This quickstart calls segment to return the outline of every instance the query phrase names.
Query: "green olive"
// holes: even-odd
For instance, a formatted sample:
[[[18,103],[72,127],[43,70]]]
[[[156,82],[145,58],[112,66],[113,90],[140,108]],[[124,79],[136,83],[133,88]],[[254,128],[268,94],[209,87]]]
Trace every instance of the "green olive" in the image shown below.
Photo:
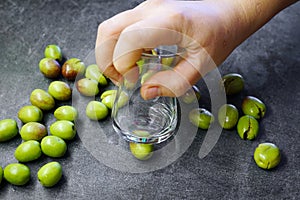
[[[39,107],[31,105],[26,105],[19,109],[18,113],[18,117],[23,123],[34,122],[38,122],[42,121],[43,117],[43,113],[41,109]]]
[[[50,162],[42,166],[38,171],[37,175],[38,179],[42,186],[47,187],[52,187],[58,183],[62,176],[62,167],[59,162],[54,161],[52,162]]]
[[[62,67],[62,73],[63,77],[70,81],[74,81],[76,79],[77,75],[83,75],[85,71],[85,65],[80,59],[76,58],[71,58],[65,62]]]
[[[117,102],[118,108],[120,108],[124,106],[128,103],[129,99],[128,95],[124,92],[121,92],[120,96],[119,97]]]
[[[196,108],[192,110],[191,110],[189,114],[189,119],[192,124],[202,129],[207,130],[210,126],[212,122],[213,124],[214,118],[214,117],[211,112],[203,108]]]
[[[254,159],[257,165],[262,168],[265,169],[271,169],[275,167],[280,163],[281,157],[280,149],[274,144],[272,143],[262,143],[258,145],[254,152]]]
[[[41,149],[43,153],[44,154],[50,157],[56,158],[64,156],[67,150],[67,145],[65,141],[59,137],[53,135],[49,135],[49,136],[44,137],[41,142]]]
[[[107,90],[105,91],[101,94],[100,99],[102,99],[108,96],[112,95],[116,95],[117,94],[117,90]]]
[[[4,142],[9,140],[13,138],[17,135],[18,135],[18,131],[19,131],[17,123],[14,119],[4,119],[0,121],[0,142]]]
[[[61,67],[59,63],[59,62],[52,58],[43,58],[39,63],[39,67],[40,71],[45,77],[53,79],[59,77],[59,76],[61,72]]]
[[[30,96],[30,100],[31,104],[38,107],[42,110],[48,111],[49,110],[53,109],[55,105],[55,101],[53,97],[47,92],[41,89],[36,89],[34,90],[33,90]]]
[[[222,82],[224,85],[226,95],[233,95],[238,93],[242,91],[244,87],[244,79],[240,74],[234,73],[230,73],[225,75],[222,77]]]
[[[25,124],[21,127],[20,133],[21,137],[24,141],[33,140],[39,141],[44,137],[47,135],[47,131],[46,127],[42,124],[37,122],[29,122]]]
[[[32,161],[37,159],[41,156],[42,152],[41,150],[40,143],[37,141],[33,140],[29,140],[22,143],[17,147],[14,153],[15,158],[20,162],[27,162]]]
[[[57,108],[54,112],[54,117],[58,120],[63,120],[74,121],[76,120],[78,116],[78,112],[76,108],[72,106],[66,105],[65,106],[61,106]]]
[[[10,183],[18,186],[25,185],[30,179],[30,173],[31,175],[30,169],[29,167],[23,164],[19,163],[10,163],[12,164],[8,164],[4,169],[4,178]]]
[[[79,93],[85,96],[94,96],[98,94],[99,93],[98,82],[95,80],[88,78],[82,78],[76,82],[76,87]]]
[[[187,104],[190,104],[196,102],[200,99],[201,96],[199,88],[195,85],[193,85],[192,88],[187,91],[182,97],[183,102]]]
[[[60,120],[55,122],[50,125],[50,132],[51,134],[59,137],[65,140],[71,140],[75,137],[76,133],[76,129],[74,123],[70,121],[66,120]]]
[[[166,58],[162,58],[162,64],[168,66],[169,67],[173,65],[175,63],[173,63],[175,59],[174,58],[176,57],[164,57]]]
[[[147,141],[151,135],[150,135],[148,131],[144,130],[135,130],[131,133],[134,135],[139,137],[139,138],[138,140],[143,142],[147,142]]]
[[[242,103],[242,111],[243,111],[245,115],[249,115],[252,116],[257,119],[260,119],[264,117],[266,112],[266,107],[264,103],[259,99],[253,96],[249,96],[245,97]]]
[[[101,86],[103,86],[107,85],[107,81],[104,75],[100,72],[99,67],[95,64],[91,64],[93,65],[90,65],[86,68],[85,77],[88,78],[96,80]]]
[[[140,137],[149,137],[150,135],[150,133],[148,131],[144,130],[135,130],[131,133],[133,134]]]
[[[54,99],[62,101],[65,101],[70,99],[72,95],[72,91],[70,86],[65,82],[61,81],[54,81],[52,82],[51,82],[48,88],[48,92]]]
[[[219,124],[225,129],[230,129],[234,128],[238,121],[239,117],[238,109],[233,105],[231,104],[225,104],[219,108],[218,116]]]
[[[135,87],[136,83],[135,81],[137,80],[129,80],[125,78],[124,79],[123,83],[124,87],[128,90],[131,90]]]
[[[49,44],[51,45],[47,45],[44,51],[44,54],[46,58],[52,58],[59,61],[62,61],[62,52],[59,46],[54,44]]]
[[[136,64],[139,68],[143,66],[145,61],[143,60],[145,59],[140,58],[142,59],[139,59],[136,63]]]
[[[147,72],[142,75],[141,80],[141,84],[143,84],[151,77],[156,73],[154,70],[148,70]]]
[[[100,98],[101,98],[101,102],[105,105],[110,109],[112,109],[113,105],[114,105],[116,96],[117,94],[117,90],[109,90],[104,92],[103,92]],[[119,108],[123,107],[128,101],[128,96],[125,92],[121,92],[120,97],[119,96],[117,104]]]
[[[110,95],[105,97],[104,97],[101,102],[102,103],[107,107],[107,108],[112,109],[112,107],[113,107],[116,96],[117,95]]]
[[[164,65],[169,67],[173,65],[174,59],[174,57],[164,57],[161,59],[161,63]],[[158,55],[160,53],[154,50],[152,50],[152,54],[154,55]]]
[[[151,156],[152,158],[153,150],[153,145],[151,144],[146,144],[130,142],[129,144],[130,150],[133,156],[136,158],[140,160],[148,160]]]
[[[0,167],[0,184],[1,184],[3,176],[3,170],[1,166]]]
[[[96,101],[90,101],[86,107],[86,115],[89,119],[94,120],[100,120],[106,118],[108,114],[108,108],[102,102]]]
[[[256,138],[258,134],[259,130],[259,124],[257,120],[253,117],[248,115],[244,115],[238,120],[237,127],[237,131],[241,139],[248,140],[252,140]]]

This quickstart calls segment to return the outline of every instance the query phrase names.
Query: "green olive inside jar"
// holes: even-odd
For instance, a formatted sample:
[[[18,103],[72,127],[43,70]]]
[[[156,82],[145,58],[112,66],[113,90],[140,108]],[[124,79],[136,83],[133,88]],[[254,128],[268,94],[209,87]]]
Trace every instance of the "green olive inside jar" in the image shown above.
[[[112,118],[114,130],[126,140],[136,143],[153,144],[161,143],[167,140],[176,133],[177,129],[179,111],[177,98],[166,96],[161,96],[149,99],[145,99],[144,95],[141,92],[141,88],[150,83],[153,78],[157,75],[175,70],[172,68],[181,58],[184,53],[184,49],[175,45],[173,46],[161,46],[154,49],[157,55],[147,52],[143,52],[141,56],[142,62],[139,62],[138,66],[133,67],[123,75],[123,81],[119,85],[112,109]],[[147,131],[150,135],[147,137],[142,137],[132,134],[136,131]],[[172,59],[172,65],[168,66],[171,62]],[[107,102],[111,102],[109,98]],[[106,101],[101,101],[106,104]]]

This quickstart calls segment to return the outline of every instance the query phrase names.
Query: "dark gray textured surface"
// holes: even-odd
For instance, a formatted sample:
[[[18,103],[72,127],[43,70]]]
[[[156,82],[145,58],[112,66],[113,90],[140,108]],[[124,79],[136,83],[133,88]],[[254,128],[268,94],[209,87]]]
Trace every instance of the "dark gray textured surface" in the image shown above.
[[[268,111],[266,116],[261,122],[261,129],[259,137],[252,142],[240,140],[235,131],[223,131],[221,136],[213,150],[203,159],[198,159],[198,153],[205,135],[205,131],[199,131],[194,141],[186,153],[172,164],[162,169],[153,172],[138,174],[125,173],[108,167],[93,157],[82,144],[79,137],[68,144],[68,154],[63,158],[55,159],[63,164],[64,174],[63,178],[56,187],[49,189],[44,188],[39,184],[35,175],[41,164],[54,159],[44,157],[37,161],[28,164],[32,172],[31,181],[26,185],[22,187],[13,186],[4,181],[0,184],[0,199],[186,199],[299,199],[300,175],[300,145],[299,117],[300,83],[300,4],[298,3],[283,11],[235,50],[227,60],[220,67],[221,73],[237,72],[243,75],[246,81],[245,89],[242,94],[227,100],[239,106],[244,95],[254,95],[262,99],[266,103]],[[83,59],[89,51],[93,49],[96,36],[97,27],[100,22],[119,12],[135,6],[138,1],[69,1],[65,0],[57,1],[30,1],[2,0],[0,4],[0,57],[1,61],[0,72],[0,119],[13,118],[17,120],[17,111],[23,105],[29,104],[29,96],[31,91],[36,88],[47,89],[50,80],[43,77],[38,70],[38,62],[43,56],[44,47],[48,44],[55,43],[62,47],[64,54],[67,58],[76,57]],[[273,170],[269,171],[262,170],[255,165],[252,156],[255,147],[262,142],[273,142],[281,148],[283,157],[281,164]],[[19,137],[8,142],[0,144],[0,165],[3,167],[12,162],[16,162],[12,152],[21,141]],[[54,119],[50,112],[44,120],[47,127]],[[205,104],[204,98],[199,104]]]

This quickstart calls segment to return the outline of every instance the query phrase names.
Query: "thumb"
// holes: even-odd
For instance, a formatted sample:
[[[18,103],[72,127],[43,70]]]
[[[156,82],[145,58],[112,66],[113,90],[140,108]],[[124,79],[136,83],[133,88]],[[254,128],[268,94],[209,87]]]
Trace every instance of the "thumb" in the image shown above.
[[[175,67],[169,70],[163,71],[158,72],[152,76],[142,85],[141,90],[141,95],[145,100],[157,97],[158,96],[162,96],[177,97],[181,96],[198,81],[208,73],[208,72],[217,67],[213,60],[207,53],[204,49],[198,52],[199,53],[190,54],[179,62]]]
[[[196,77],[198,78],[189,79],[183,74],[178,71],[174,69],[170,69],[172,70],[169,70],[158,72],[152,76],[142,85],[141,90],[141,96],[146,100],[161,96],[177,97],[182,95],[200,78],[199,75]],[[195,73],[198,74],[197,72]]]

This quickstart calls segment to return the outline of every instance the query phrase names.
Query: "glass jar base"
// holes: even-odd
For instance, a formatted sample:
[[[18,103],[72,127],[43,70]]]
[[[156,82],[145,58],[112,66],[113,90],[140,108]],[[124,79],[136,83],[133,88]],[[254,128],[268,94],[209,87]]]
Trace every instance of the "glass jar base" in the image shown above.
[[[154,135],[142,135],[134,134],[134,133],[122,130],[121,129],[115,121],[113,119],[113,127],[116,132],[124,139],[129,142],[141,143],[148,144],[158,144],[164,142],[174,136],[176,132],[177,123],[174,123],[174,126],[170,127],[167,129],[163,130],[159,133]],[[136,132],[142,133],[146,133],[148,131],[146,130],[136,130]]]

